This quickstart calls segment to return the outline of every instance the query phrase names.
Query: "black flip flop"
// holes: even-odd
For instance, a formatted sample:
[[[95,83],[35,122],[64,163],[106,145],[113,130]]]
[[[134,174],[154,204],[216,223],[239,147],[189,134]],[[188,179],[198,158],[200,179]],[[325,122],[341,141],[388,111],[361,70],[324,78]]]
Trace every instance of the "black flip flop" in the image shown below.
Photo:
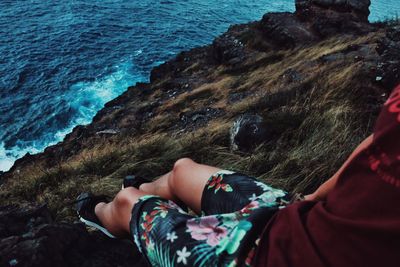
[[[102,202],[109,203],[109,198],[104,195],[94,195],[88,192],[83,192],[77,197],[76,201],[73,201],[72,203],[76,204],[75,208],[80,221],[84,223],[85,225],[99,230],[109,237],[112,238],[117,238],[112,234],[111,234],[101,222],[95,213],[95,207],[98,203]]]
[[[140,185],[144,183],[150,183],[151,181],[151,180],[144,178],[140,176],[132,175],[128,175],[123,179],[122,189],[129,187],[133,187],[139,189]]]

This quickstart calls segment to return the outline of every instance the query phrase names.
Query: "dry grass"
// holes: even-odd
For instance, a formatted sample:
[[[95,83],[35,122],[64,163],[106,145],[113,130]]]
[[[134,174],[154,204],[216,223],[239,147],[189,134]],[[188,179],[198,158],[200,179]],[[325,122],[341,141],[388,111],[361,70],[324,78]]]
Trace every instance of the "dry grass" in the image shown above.
[[[142,127],[147,131],[144,135],[127,137],[111,142],[105,141],[92,146],[51,168],[47,169],[37,165],[28,167],[17,173],[0,188],[1,203],[27,201],[47,202],[58,219],[74,218],[69,204],[80,192],[85,190],[112,195],[119,189],[122,179],[125,175],[133,173],[149,177],[156,177],[170,170],[175,160],[182,157],[190,157],[199,162],[248,173],[287,190],[309,192],[314,189],[340,166],[350,152],[371,130],[371,122],[376,115],[376,110],[362,110],[366,95],[374,94],[373,85],[366,82],[361,86],[359,82],[364,80],[365,75],[362,63],[351,61],[322,63],[318,60],[326,54],[339,52],[354,44],[372,43],[379,35],[356,38],[344,38],[327,40],[315,46],[280,52],[279,60],[274,59],[273,53],[261,53],[252,64],[241,70],[242,74],[231,73],[224,66],[215,69],[209,83],[196,88],[190,92],[182,94],[161,106],[157,115]],[[229,130],[233,117],[244,112],[257,112],[263,115],[274,132],[270,139],[250,154],[229,151]],[[214,99],[214,105],[225,108],[226,116],[213,121],[205,128],[179,135],[164,131],[175,124],[178,119],[178,113],[188,109],[195,109],[205,105],[210,99]],[[251,92],[250,96],[230,105],[226,105],[229,91]],[[288,82],[282,77],[288,69],[297,71],[303,79],[295,82]],[[159,91],[149,97],[156,98],[161,95]],[[198,68],[197,64],[192,64],[191,70]]]

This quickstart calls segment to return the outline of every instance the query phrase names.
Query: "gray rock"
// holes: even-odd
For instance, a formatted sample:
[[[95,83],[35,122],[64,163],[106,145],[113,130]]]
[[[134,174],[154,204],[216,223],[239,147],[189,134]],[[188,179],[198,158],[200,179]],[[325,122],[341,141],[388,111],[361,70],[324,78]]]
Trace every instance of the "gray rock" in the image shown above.
[[[278,47],[283,48],[291,48],[297,45],[310,43],[317,40],[317,38],[314,34],[308,27],[306,24],[300,22],[297,16],[290,13],[268,13],[263,16],[259,26],[266,38],[267,38]]]
[[[237,64],[243,60],[245,56],[244,45],[237,39],[235,37],[228,34],[224,34],[219,37],[215,39],[212,45],[212,55],[213,59],[222,64],[229,64],[227,65]]]
[[[368,12],[370,4],[371,4],[370,0],[312,0],[313,3],[316,4],[327,7],[345,7],[349,9],[349,10],[353,10],[361,12]]]
[[[282,80],[283,79],[288,83],[297,83],[303,80],[304,79],[303,75],[302,75],[297,71],[293,69],[290,68],[286,70],[282,76]]]
[[[198,110],[180,113],[180,123],[176,125],[177,127],[186,129],[188,131],[192,131],[204,126],[211,120],[216,118],[224,114],[224,111],[221,109],[219,109],[207,107],[208,108],[203,108]]]
[[[266,125],[263,118],[259,115],[245,114],[237,118],[234,122],[232,127],[230,131],[231,149],[233,150],[248,151],[254,148],[268,139],[268,133]]]
[[[111,129],[107,129],[103,130],[96,132],[97,135],[114,135],[119,133],[119,130]]]
[[[382,39],[379,43],[377,47],[377,51],[381,56],[381,61],[377,65],[376,78],[376,82],[380,83],[385,87],[391,90],[394,87],[400,83],[400,27],[394,27],[388,31],[387,38]]]
[[[243,91],[245,92],[230,92],[229,96],[228,97],[228,103],[231,104],[237,102],[238,102],[244,99],[250,95],[251,95],[251,92],[247,91]]]
[[[296,14],[301,20],[310,22],[311,28],[317,33],[322,36],[328,36],[339,33],[348,32],[362,33],[367,31],[371,28],[368,22],[370,0],[296,0]]]
[[[312,4],[319,5],[326,8],[340,8],[345,11],[350,11],[352,10],[358,12],[362,12],[364,13],[369,12],[369,7],[372,1],[368,0],[296,0],[296,4],[307,5],[305,6]]]

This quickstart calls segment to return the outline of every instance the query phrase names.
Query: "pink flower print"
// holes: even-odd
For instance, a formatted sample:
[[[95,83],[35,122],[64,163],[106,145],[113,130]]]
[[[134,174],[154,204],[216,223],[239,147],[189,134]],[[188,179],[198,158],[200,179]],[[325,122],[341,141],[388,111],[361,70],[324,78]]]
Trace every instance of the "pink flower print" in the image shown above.
[[[227,228],[220,226],[218,226],[219,222],[215,216],[208,216],[200,218],[192,219],[187,221],[187,232],[190,232],[192,238],[196,240],[206,240],[207,244],[213,247],[217,245],[223,238],[227,236]]]
[[[222,180],[222,176],[220,175],[214,175],[214,177],[213,175],[209,184],[210,187],[214,187],[215,185],[220,183]]]
[[[214,188],[215,189],[214,192],[216,193],[221,189],[226,192],[232,192],[233,190],[229,184],[226,184],[222,183],[223,178],[221,173],[216,175],[212,176],[210,182],[209,180],[208,189]]]
[[[251,202],[239,211],[239,213],[245,216],[250,214],[252,211],[253,210],[259,207],[259,202],[257,201],[253,201]]]

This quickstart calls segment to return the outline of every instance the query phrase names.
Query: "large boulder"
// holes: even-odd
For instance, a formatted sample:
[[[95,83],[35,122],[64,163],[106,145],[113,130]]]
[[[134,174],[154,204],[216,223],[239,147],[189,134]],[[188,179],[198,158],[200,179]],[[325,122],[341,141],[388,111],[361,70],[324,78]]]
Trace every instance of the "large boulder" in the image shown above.
[[[265,37],[278,48],[291,48],[297,45],[310,43],[318,39],[310,29],[306,23],[301,23],[298,17],[291,13],[280,13],[268,13],[264,15],[259,25],[260,30],[263,32]]]
[[[369,0],[296,0],[296,11],[298,14],[307,13],[312,9],[318,7],[323,9],[330,10],[345,14],[346,13],[352,15],[354,20],[360,20],[358,21],[368,22],[368,17],[370,13],[369,8],[371,1]]]
[[[253,114],[245,114],[238,117],[234,122],[230,130],[231,148],[233,150],[248,151],[254,148],[262,143],[267,140],[269,136],[267,128],[263,118],[259,115]]]
[[[370,0],[296,0],[296,14],[301,20],[309,22],[314,31],[324,37],[338,33],[351,32],[367,32],[371,27],[368,22]]]
[[[244,60],[245,54],[244,47],[243,43],[234,36],[226,33],[215,39],[212,45],[211,55],[216,62],[220,64],[224,64],[233,65],[240,62]]]

